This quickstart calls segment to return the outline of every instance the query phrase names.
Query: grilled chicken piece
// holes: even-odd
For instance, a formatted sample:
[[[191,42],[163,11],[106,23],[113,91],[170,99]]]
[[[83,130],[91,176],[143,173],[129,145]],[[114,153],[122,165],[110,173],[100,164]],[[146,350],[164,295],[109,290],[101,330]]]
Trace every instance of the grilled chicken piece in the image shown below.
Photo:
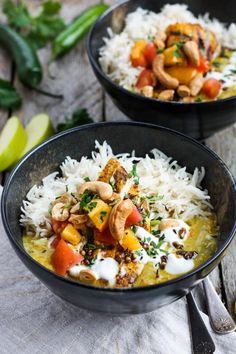
[[[128,179],[128,174],[127,172],[120,163],[117,159],[110,159],[101,173],[98,179],[100,181],[107,182],[105,183],[110,183],[112,177],[114,178],[114,182],[115,192],[120,193]]]
[[[113,175],[115,171],[120,164],[118,160],[116,159],[110,159],[107,163],[106,165],[100,174],[100,177],[99,175],[98,180],[106,183],[109,183],[111,178]]]
[[[166,42],[167,48],[177,43],[182,42],[186,42],[190,40],[194,41],[197,43],[202,55],[205,59],[210,60],[212,57],[217,47],[217,41],[215,35],[211,32],[202,28],[202,26],[198,24],[182,23],[177,23],[169,26],[166,30],[167,38]]]

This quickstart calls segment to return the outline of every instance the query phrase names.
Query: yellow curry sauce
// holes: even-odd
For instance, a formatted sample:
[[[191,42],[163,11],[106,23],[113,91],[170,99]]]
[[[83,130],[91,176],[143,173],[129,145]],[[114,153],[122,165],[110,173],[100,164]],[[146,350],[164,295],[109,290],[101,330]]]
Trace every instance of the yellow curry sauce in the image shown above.
[[[174,209],[168,209],[165,204],[165,214],[159,215],[158,206],[163,197],[157,193],[142,194],[139,184],[139,176],[137,172],[137,165],[133,164],[131,172],[127,172],[118,159],[111,158],[108,162],[95,181],[86,181],[78,188],[76,193],[65,192],[52,201],[49,207],[48,215],[50,219],[51,228],[47,237],[43,237],[39,234],[38,238],[27,234],[23,236],[24,247],[31,257],[44,266],[62,276],[68,277],[78,281],[100,286],[122,288],[155,284],[175,278],[182,274],[189,272],[203,263],[213,255],[217,247],[217,239],[218,231],[216,217],[207,205],[202,206],[203,217],[194,217],[186,222],[180,219],[178,214],[173,217]]]

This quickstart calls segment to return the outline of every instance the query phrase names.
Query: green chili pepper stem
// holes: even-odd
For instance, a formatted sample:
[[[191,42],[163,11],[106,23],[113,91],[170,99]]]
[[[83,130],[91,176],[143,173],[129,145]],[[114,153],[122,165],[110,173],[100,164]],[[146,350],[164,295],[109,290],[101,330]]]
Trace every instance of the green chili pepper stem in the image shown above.
[[[17,73],[21,82],[27,87],[34,88],[41,82],[42,78],[42,69],[36,52],[23,37],[14,30],[8,26],[0,23],[0,42],[11,54],[16,66]]]
[[[55,59],[65,54],[77,44],[89,30],[90,28],[97,19],[109,6],[106,4],[98,4],[90,7],[81,13],[68,27],[57,36],[53,42],[52,47],[52,58]]]
[[[36,88],[35,86],[34,90],[39,93],[46,96],[57,99],[63,99],[64,97],[64,96],[60,94],[61,95],[57,94],[59,95],[56,94],[53,94],[49,92],[47,92],[39,88]]]

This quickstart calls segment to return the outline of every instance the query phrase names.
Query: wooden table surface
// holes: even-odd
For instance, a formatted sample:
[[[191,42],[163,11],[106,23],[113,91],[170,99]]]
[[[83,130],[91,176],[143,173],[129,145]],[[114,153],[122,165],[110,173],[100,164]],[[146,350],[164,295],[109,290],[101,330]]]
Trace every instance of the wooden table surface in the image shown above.
[[[13,69],[12,61],[6,52],[0,48],[0,77],[11,80],[20,92],[23,99],[23,104],[20,109],[12,112],[0,111],[0,130],[8,118],[13,115],[18,116],[25,124],[36,114],[42,112],[47,112],[52,119],[55,125],[63,120],[65,116],[70,114],[80,107],[87,108],[91,116],[97,121],[128,120],[113,104],[109,98],[104,92],[94,76],[87,57],[86,52],[85,39],[73,50],[66,56],[52,64],[50,69],[56,77],[53,79],[49,78],[47,64],[50,54],[50,49],[43,49],[38,52],[44,69],[44,77],[41,87],[51,92],[61,93],[65,96],[62,101],[43,96],[24,87],[19,81]],[[211,279],[230,312],[233,313],[233,306],[236,299],[236,273],[235,269],[236,261],[236,237],[227,254],[219,266],[211,274]],[[205,143],[212,149],[224,160],[236,177],[236,125],[234,125],[208,139]],[[67,23],[77,14],[89,5],[98,2],[94,0],[63,0],[62,15],[65,19]],[[32,8],[38,6],[40,1],[36,0],[26,1]],[[5,176],[0,174],[0,182],[4,183]],[[4,16],[0,13],[0,20],[4,20]],[[3,277],[9,278],[9,274],[4,274]],[[12,250],[12,258],[16,256]],[[14,282],[17,280],[14,273]],[[106,3],[114,2],[111,0]],[[0,6],[3,4],[0,0]]]

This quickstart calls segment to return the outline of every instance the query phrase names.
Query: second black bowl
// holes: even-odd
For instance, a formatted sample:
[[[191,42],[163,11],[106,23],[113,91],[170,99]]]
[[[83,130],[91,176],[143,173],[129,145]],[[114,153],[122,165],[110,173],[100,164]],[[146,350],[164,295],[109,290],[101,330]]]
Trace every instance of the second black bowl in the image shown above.
[[[6,183],[3,191],[1,208],[4,226],[12,246],[23,263],[54,293],[60,297],[78,306],[92,310],[122,314],[147,312],[172,302],[183,296],[213,270],[223,257],[235,233],[236,207],[236,189],[234,179],[222,161],[212,152],[207,148],[191,139],[175,132],[164,128],[145,124],[131,123],[99,123],[85,126],[64,132],[55,136],[30,152],[17,166],[11,174]],[[144,156],[154,147],[163,151],[166,155],[171,156],[178,161],[180,165],[186,166],[188,171],[193,173],[195,167],[206,166],[206,175],[204,179],[203,188],[207,188],[217,215],[220,232],[219,246],[215,254],[206,262],[189,273],[175,279],[156,285],[143,287],[118,289],[102,288],[84,284],[61,277],[36,262],[24,249],[22,239],[22,230],[19,224],[22,202],[30,188],[36,184],[40,184],[42,179],[49,174],[59,169],[59,166],[67,155],[79,160],[83,156],[90,156],[96,138],[100,143],[105,140],[112,146],[115,154],[136,151],[138,156]]]
[[[96,76],[103,87],[110,96],[117,107],[125,114],[129,117],[134,120],[156,124],[174,129],[200,140],[207,138],[216,132],[232,124],[236,121],[236,97],[208,102],[194,103],[166,102],[143,97],[133,93],[112,82],[102,70],[99,63],[99,49],[104,45],[103,38],[108,36],[106,28],[111,27],[114,31],[114,25],[122,29],[126,15],[140,7],[156,12],[159,12],[166,3],[165,0],[154,1],[142,0],[126,1],[112,7],[100,17],[90,32],[87,48],[89,59]],[[222,1],[206,0],[177,1],[169,0],[168,3],[173,4],[177,2],[188,4],[190,9],[196,16],[207,13],[225,23],[235,22],[236,2],[233,0],[228,0],[227,7],[223,7]]]

